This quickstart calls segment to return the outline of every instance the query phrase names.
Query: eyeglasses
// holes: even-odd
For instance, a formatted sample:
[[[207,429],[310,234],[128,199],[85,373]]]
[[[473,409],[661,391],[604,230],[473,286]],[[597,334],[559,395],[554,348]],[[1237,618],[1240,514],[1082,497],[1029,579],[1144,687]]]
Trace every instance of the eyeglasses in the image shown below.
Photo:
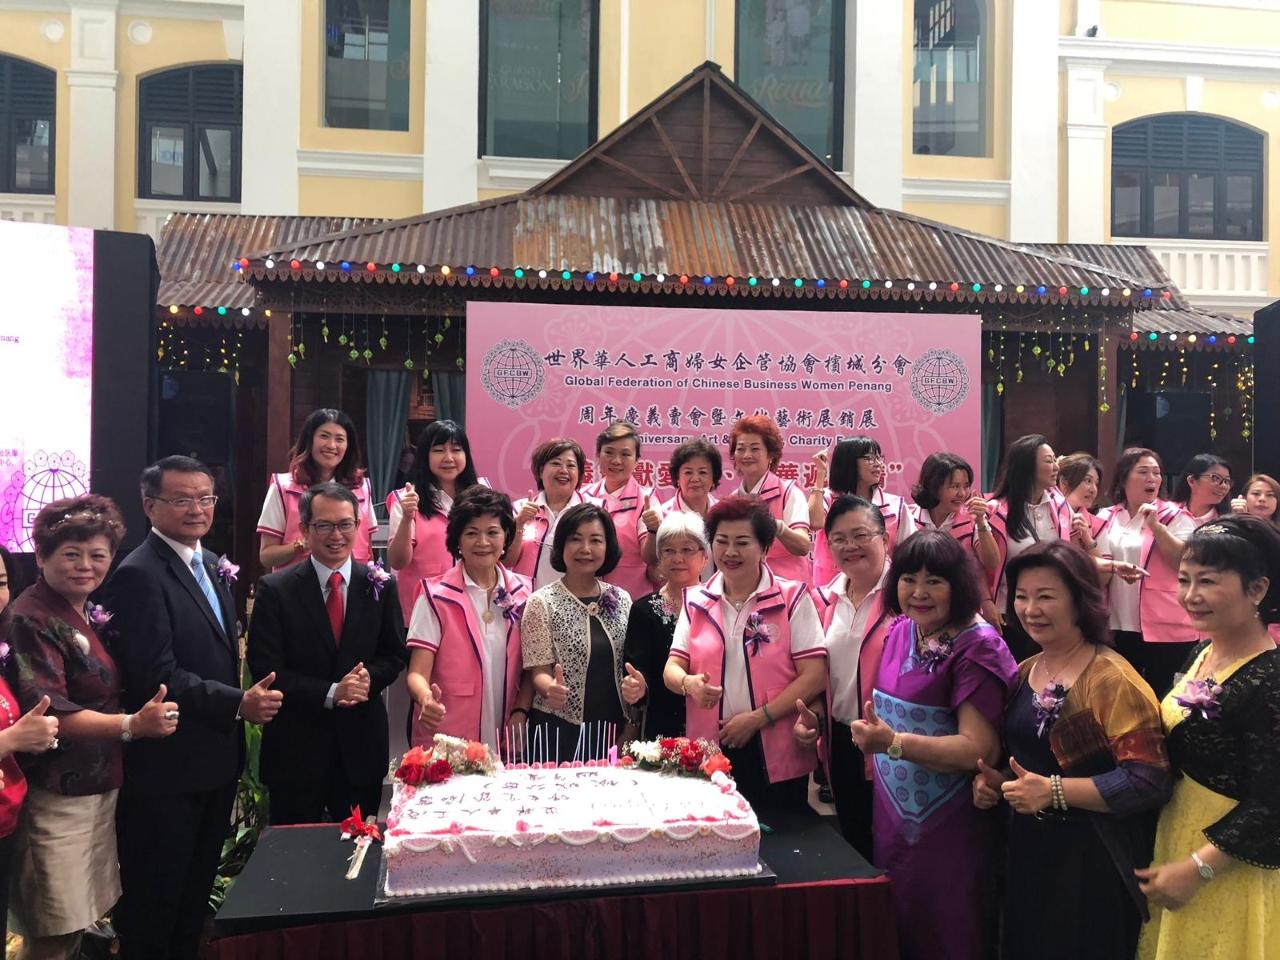
[[[880,533],[862,532],[853,535],[847,538],[843,536],[836,536],[829,539],[829,545],[834,549],[841,550],[851,546],[864,547],[882,535]]]
[[[684,560],[689,560],[696,556],[705,553],[700,548],[690,547],[679,548],[665,547],[660,550],[661,557],[668,560],[678,558]]]
[[[1210,483],[1219,486],[1230,487],[1232,482],[1231,477],[1225,477],[1215,474],[1200,474],[1197,478],[1206,480]]]
[[[881,464],[885,462],[883,455],[879,454],[869,454],[858,458],[860,460],[864,460],[872,464],[881,463]]]
[[[205,510],[213,508],[219,499],[215,494],[196,498],[185,497],[172,499],[157,497],[149,498],[167,504],[181,511],[189,510],[194,505],[198,504],[201,509]]]
[[[327,521],[314,521],[308,525],[311,529],[323,536],[327,536],[336,530],[343,534],[351,534],[356,528],[357,524],[355,520],[348,519],[336,523]]]

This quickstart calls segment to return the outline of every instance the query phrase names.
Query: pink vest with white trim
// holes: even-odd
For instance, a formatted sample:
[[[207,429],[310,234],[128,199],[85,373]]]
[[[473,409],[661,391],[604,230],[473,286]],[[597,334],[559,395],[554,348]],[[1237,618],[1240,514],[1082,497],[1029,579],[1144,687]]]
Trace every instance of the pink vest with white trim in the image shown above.
[[[637,524],[646,496],[652,496],[652,491],[641,486],[633,477],[615,495],[605,492],[605,481],[601,479],[587,488],[583,495],[599,502],[613,519],[621,556],[618,565],[608,578],[609,582],[627,591],[634,600],[653,591],[656,585],[649,579],[647,566],[642,555],[643,542],[637,530]]]
[[[406,625],[410,623],[412,611],[420,585],[423,581],[443,576],[454,564],[446,546],[447,515],[439,513],[427,518],[420,509],[413,518],[412,552],[409,564],[395,571],[400,582],[407,586],[399,595]],[[386,504],[388,509],[401,498],[401,490],[393,490],[387,497]]]
[[[789,551],[776,536],[765,558],[769,567],[780,578],[797,581],[807,586],[812,582],[812,567],[808,556],[796,556]],[[794,481],[782,481],[774,472],[768,471],[756,496],[767,506],[775,520],[782,520],[786,499],[792,488],[798,488]]]
[[[291,543],[301,538],[299,507],[301,497],[308,487],[297,484],[289,473],[272,474],[271,481],[279,491],[284,511],[285,523],[281,538],[283,544]],[[352,559],[368,565],[373,562],[372,533],[367,526],[371,488],[369,480],[366,476],[359,486],[351,491],[358,501],[356,539],[352,549]],[[299,557],[281,566],[274,567],[273,572],[288,568],[304,557]]]
[[[1139,624],[1144,643],[1191,642],[1199,638],[1178,598],[1177,569],[1167,563],[1155,544],[1154,534],[1143,524],[1140,566],[1150,574],[1139,581]],[[1166,525],[1185,510],[1177,504],[1157,499],[1155,503],[1159,520]],[[1099,535],[1114,523],[1117,512],[1116,507],[1107,507],[1098,513],[1104,522]]]
[[[550,551],[553,545],[552,538],[547,536],[550,526],[546,505],[540,505],[535,518],[523,527],[516,530],[516,537],[524,536],[525,540],[520,559],[510,568],[515,572],[527,578],[532,584],[536,576],[539,561],[543,551]],[[579,491],[574,491],[564,509],[585,502],[598,502],[593,498],[589,501]],[[513,504],[513,513],[518,516],[520,509],[524,502],[523,498]]]
[[[756,598],[751,609],[762,614],[772,633],[772,641],[760,645],[758,655],[747,651],[748,683],[753,709],[757,709],[777,697],[798,675],[790,649],[790,617],[797,605],[809,592],[806,584],[774,577],[772,584]],[[688,672],[706,675],[712,685],[722,686],[725,663],[725,631],[720,594],[702,586],[687,588],[685,595],[685,611],[690,623],[688,642]],[[815,750],[797,743],[792,734],[792,722],[784,721],[762,728],[759,734],[769,781],[773,783],[808,775],[818,763]],[[699,708],[686,698],[686,736],[718,742],[723,700],[712,709]],[[719,589],[722,577],[711,581]],[[825,651],[819,650],[812,655],[823,655]]]
[[[441,640],[435,654],[431,680],[440,687],[447,714],[435,732],[472,740],[481,740],[486,732],[481,730],[482,702],[486,679],[483,673],[480,646],[483,641],[483,631],[466,591],[463,568],[459,562],[442,576],[423,582],[421,588],[440,626]],[[506,665],[503,715],[496,721],[502,725],[515,703],[523,673],[523,668],[518,614],[507,618]],[[499,580],[515,600],[513,610],[522,608],[531,593],[529,581],[499,565]],[[415,715],[411,745],[425,746],[431,744],[431,736],[419,725]]]
[[[884,493],[881,488],[876,487],[872,495],[872,501],[879,509],[885,525],[890,553],[896,545],[902,514],[908,510],[908,505],[902,496]],[[839,572],[827,542],[825,530],[819,528],[815,536],[813,575],[813,584],[829,584]],[[829,511],[835,498],[833,493],[828,487],[823,493],[825,511]]]
[[[1008,503],[1003,499],[996,502],[996,508],[989,513],[989,521],[999,553],[999,565],[994,573],[988,572],[989,581],[993,599],[996,595],[1003,578],[1008,556]],[[1056,487],[1047,490],[1054,518],[1055,528],[1060,539],[1070,541],[1073,512],[1064,497]]]

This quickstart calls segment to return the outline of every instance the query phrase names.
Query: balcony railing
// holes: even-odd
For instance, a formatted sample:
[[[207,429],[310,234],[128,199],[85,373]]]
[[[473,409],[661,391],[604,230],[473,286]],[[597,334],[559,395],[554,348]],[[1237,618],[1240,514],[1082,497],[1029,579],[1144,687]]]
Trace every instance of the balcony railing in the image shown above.
[[[176,212],[218,214],[240,214],[240,207],[239,203],[201,202],[177,200],[134,199],[135,223],[134,231],[148,234],[158,243],[161,230],[169,215]]]
[[[1169,275],[1188,298],[1202,308],[1250,315],[1254,310],[1274,300],[1278,294],[1269,290],[1268,279],[1269,244],[1265,242],[1147,238],[1114,238],[1116,244],[1144,244],[1156,255]]]
[[[56,222],[55,199],[54,195],[24,194],[0,194],[0,220],[52,224]]]

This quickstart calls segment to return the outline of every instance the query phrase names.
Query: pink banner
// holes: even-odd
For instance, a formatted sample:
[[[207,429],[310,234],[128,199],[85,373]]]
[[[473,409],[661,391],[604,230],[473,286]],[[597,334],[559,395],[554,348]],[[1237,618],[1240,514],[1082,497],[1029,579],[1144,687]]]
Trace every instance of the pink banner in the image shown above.
[[[613,419],[634,422],[643,442],[637,477],[643,484],[669,488],[669,453],[684,440],[702,436],[721,448],[726,473],[718,492],[725,494],[737,484],[726,448],[733,421],[747,413],[765,412],[777,421],[786,439],[780,476],[812,484],[812,456],[842,438],[866,433],[878,440],[889,463],[886,489],[907,495],[925,456],[946,449],[965,457],[977,471],[980,461],[980,318],[971,315],[624,307],[471,302],[467,312],[467,420],[469,437],[479,473],[517,498],[533,486],[529,456],[536,444],[555,435],[577,438],[591,460],[596,435]]]

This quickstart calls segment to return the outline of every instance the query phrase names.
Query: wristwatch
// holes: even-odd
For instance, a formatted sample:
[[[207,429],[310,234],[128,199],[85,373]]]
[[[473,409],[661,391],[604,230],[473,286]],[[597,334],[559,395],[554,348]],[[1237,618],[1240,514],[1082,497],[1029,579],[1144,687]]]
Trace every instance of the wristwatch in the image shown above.
[[[1205,881],[1212,881],[1215,876],[1215,872],[1212,867],[1203,860],[1197,852],[1193,852],[1189,855],[1195,864],[1200,875]]]
[[[903,755],[902,733],[895,732],[886,753],[889,758],[895,760],[900,760]]]
[[[122,742],[130,742],[134,739],[131,730],[131,723],[134,716],[130,714],[124,714],[122,721],[121,735],[120,738]]]

